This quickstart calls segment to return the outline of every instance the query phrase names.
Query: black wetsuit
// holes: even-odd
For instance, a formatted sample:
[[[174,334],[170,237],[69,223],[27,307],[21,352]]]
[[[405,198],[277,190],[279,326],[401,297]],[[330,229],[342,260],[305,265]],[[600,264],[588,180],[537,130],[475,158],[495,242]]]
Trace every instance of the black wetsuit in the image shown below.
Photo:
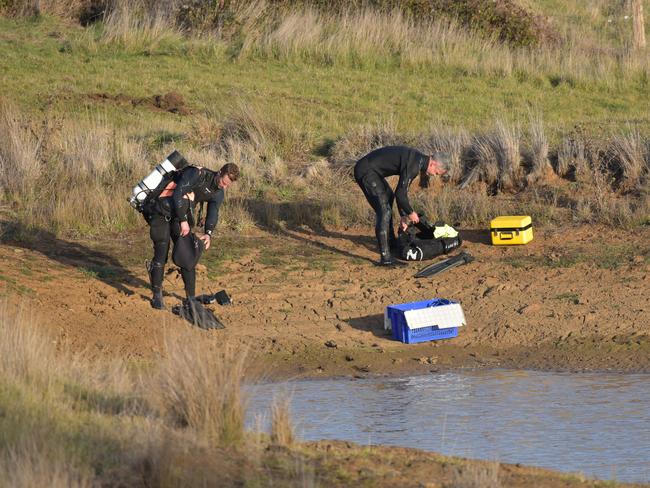
[[[205,222],[205,234],[211,234],[217,223],[219,208],[224,198],[224,191],[218,187],[218,173],[206,169],[189,166],[182,170],[175,180],[176,185],[172,196],[159,198],[153,202],[148,211],[144,213],[145,218],[150,226],[150,237],[153,242],[154,252],[150,270],[151,283],[154,293],[161,292],[164,273],[164,267],[167,261],[170,239],[176,244],[180,234],[180,223],[188,221],[190,227],[194,225],[194,208],[198,202],[207,202],[207,210]],[[181,267],[181,273],[184,283],[186,295],[192,298],[195,294],[195,268],[187,269]],[[193,202],[183,196],[194,193]]]
[[[410,215],[413,211],[408,198],[408,189],[414,178],[427,168],[429,157],[412,148],[404,146],[388,146],[372,151],[357,162],[354,169],[354,177],[376,214],[376,221],[375,230],[382,259],[391,257],[389,243],[394,240],[394,233],[392,219],[392,208],[393,202],[396,198],[398,210],[401,216]],[[399,174],[399,181],[394,193],[388,184],[385,177]]]

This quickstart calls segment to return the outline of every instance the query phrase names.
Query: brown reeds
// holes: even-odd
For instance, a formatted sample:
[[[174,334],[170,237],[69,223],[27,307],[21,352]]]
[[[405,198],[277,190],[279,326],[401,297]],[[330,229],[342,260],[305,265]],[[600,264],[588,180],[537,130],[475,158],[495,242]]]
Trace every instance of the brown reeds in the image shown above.
[[[464,176],[460,184],[460,189],[469,187],[479,182],[483,182],[490,186],[495,186],[498,180],[499,174],[499,167],[498,158],[493,143],[493,137],[489,134],[476,134],[472,139],[467,168]]]
[[[555,169],[556,173],[561,177],[567,177],[571,171],[576,172],[580,168],[584,168],[588,167],[586,146],[582,138],[568,137],[563,139],[557,151],[557,161]]]
[[[521,185],[522,172],[521,167],[520,136],[520,132],[518,127],[514,125],[510,125],[501,120],[497,120],[495,131],[490,139],[497,161],[498,172],[496,184],[499,189],[510,191],[515,189]]]
[[[245,351],[228,346],[214,350],[206,346],[203,339],[182,340],[169,346],[162,364],[150,365],[139,372],[130,369],[124,361],[106,362],[55,350],[55,344],[26,312],[3,303],[0,313],[0,403],[3,433],[0,445],[0,486],[28,486],[79,487],[105,485],[132,486],[143,481],[160,486],[170,486],[203,484],[218,478],[232,487],[249,477],[255,478],[256,470],[237,449],[245,439],[243,423],[245,407],[241,387]],[[288,432],[292,429],[285,417],[283,441],[289,442]]]
[[[331,150],[331,159],[334,164],[338,166],[350,166],[366,154],[373,150],[386,145],[396,145],[406,143],[408,139],[398,132],[395,121],[391,117],[372,125],[364,125],[353,129],[343,136],[338,139]]]

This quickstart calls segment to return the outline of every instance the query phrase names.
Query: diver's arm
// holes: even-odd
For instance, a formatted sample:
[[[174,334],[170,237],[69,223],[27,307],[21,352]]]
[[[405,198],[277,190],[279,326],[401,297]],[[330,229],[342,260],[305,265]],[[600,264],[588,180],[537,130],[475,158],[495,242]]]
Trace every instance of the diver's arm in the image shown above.
[[[199,169],[195,167],[189,167],[183,171],[172,196],[174,207],[174,216],[181,224],[188,221],[188,214],[190,207],[190,202],[186,195],[192,192],[199,178]]]
[[[406,216],[415,213],[409,201],[408,194],[408,189],[411,183],[419,173],[419,165],[415,164],[405,164],[400,174],[399,180],[395,192],[395,196],[400,216]]]
[[[210,235],[216,227],[218,221],[219,213],[219,209],[223,201],[224,197],[224,191],[218,191],[215,196],[212,200],[208,201],[205,224],[205,233]]]

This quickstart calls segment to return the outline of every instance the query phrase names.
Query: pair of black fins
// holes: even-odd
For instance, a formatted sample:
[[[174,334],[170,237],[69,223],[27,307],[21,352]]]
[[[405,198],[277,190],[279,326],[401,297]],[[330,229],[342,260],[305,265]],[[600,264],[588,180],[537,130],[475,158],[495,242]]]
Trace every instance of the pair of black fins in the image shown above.
[[[222,305],[227,305],[231,304],[230,296],[223,290],[214,294],[206,295],[201,295],[193,299],[187,299],[183,301],[182,305],[175,306],[172,311],[195,326],[206,330],[217,329],[224,329],[225,325],[217,318],[213,311],[203,305],[216,302]]]
[[[470,254],[464,251],[458,254],[429,265],[422,269],[413,277],[417,278],[430,277],[452,268],[472,262],[475,258]]]

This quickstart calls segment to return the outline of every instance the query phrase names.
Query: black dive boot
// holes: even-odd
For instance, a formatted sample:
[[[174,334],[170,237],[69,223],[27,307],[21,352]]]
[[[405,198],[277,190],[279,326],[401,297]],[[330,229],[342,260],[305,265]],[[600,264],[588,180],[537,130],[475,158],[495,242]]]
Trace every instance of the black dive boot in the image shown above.
[[[380,249],[380,261],[376,264],[379,266],[395,268],[396,267],[404,267],[408,264],[398,261],[392,257],[390,248],[389,243],[388,232],[380,232],[378,236],[379,245]]]
[[[153,295],[151,300],[151,304],[152,308],[160,310],[164,310],[165,308],[163,297],[162,290],[153,290]]]
[[[164,274],[164,265],[156,262],[149,263],[148,269],[153,295],[151,301],[152,308],[160,310],[165,310],[162,291],[162,285]]]

